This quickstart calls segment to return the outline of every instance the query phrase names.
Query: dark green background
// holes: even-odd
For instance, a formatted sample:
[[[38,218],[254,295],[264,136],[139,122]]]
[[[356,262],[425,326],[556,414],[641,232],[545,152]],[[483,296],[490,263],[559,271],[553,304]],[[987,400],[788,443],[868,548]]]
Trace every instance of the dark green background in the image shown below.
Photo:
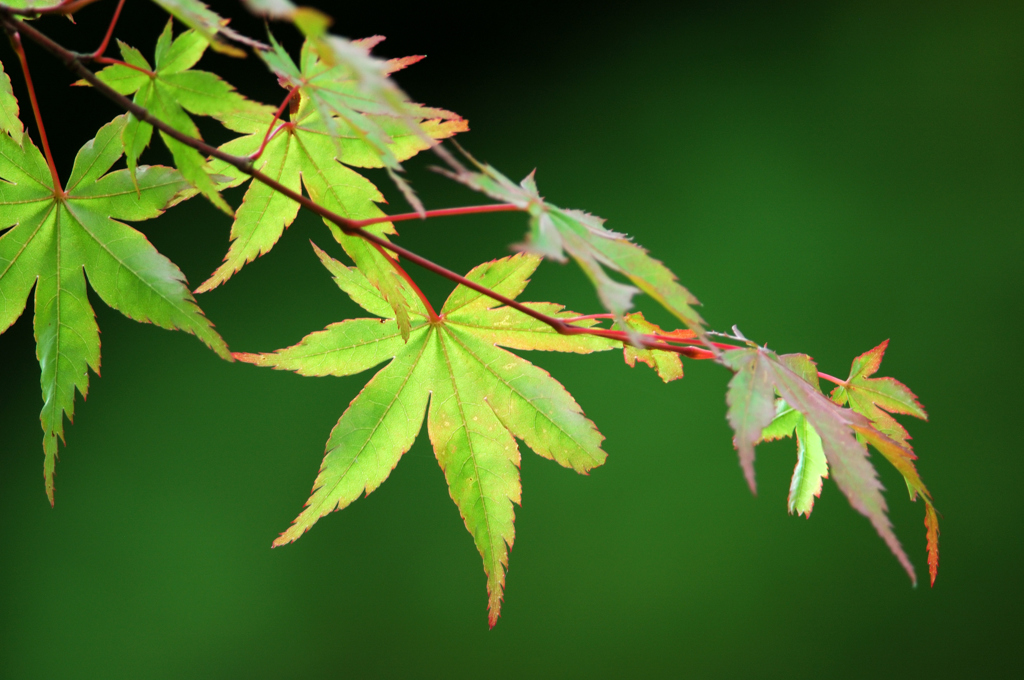
[[[908,383],[929,409],[931,423],[910,423],[923,475],[944,515],[940,581],[914,589],[884,545],[829,481],[810,521],[788,516],[785,501],[794,454],[791,441],[758,448],[759,497],[749,495],[724,416],[725,370],[689,361],[686,380],[665,386],[645,367],[629,370],[616,352],[594,357],[527,354],[561,380],[607,436],[608,464],[583,478],[523,449],[523,494],[502,620],[488,632],[481,562],[451,500],[424,434],[377,493],[324,520],[297,544],[271,551],[268,545],[302,507],[334,421],[369,376],[315,380],[220,361],[191,337],[128,321],[93,299],[103,334],[103,376],[81,402],[58,467],[56,509],[43,494],[39,387],[28,315],[0,338],[0,674],[9,678],[596,677],[1018,677],[1022,670],[1021,364],[1024,179],[1024,8],[1018,3],[883,3],[658,6],[635,2],[610,14],[531,3],[485,8],[471,3],[391,4],[357,10],[337,30],[347,35],[389,33],[383,55],[431,54],[400,80],[416,98],[460,111],[474,127],[462,143],[517,179],[536,166],[542,192],[559,205],[589,209],[652,250],[700,297],[713,327],[732,326],[781,352],[808,351],[826,372],[844,376],[852,357],[891,337],[883,372]],[[310,253],[309,238],[337,253],[321,223],[303,215],[273,252],[200,301],[235,351],[268,351],[357,312]],[[501,215],[404,225],[403,243],[460,271],[504,253],[525,231],[521,217]],[[197,283],[213,270],[227,246],[228,219],[196,200],[140,228]],[[95,124],[117,113],[33,50],[29,57],[47,87],[42,102],[64,170]],[[901,480],[881,462],[894,524],[925,582],[923,505],[908,502]],[[582,313],[599,309],[577,269],[543,266],[524,298],[564,301]],[[430,208],[480,200],[429,174],[426,160],[410,164],[411,177]],[[113,5],[105,1],[81,14],[78,29],[57,20],[39,23],[85,50]],[[149,52],[162,19],[142,3],[130,1],[121,35]],[[272,100],[282,92],[257,66],[214,58],[248,94]],[[447,294],[447,283],[417,274],[436,304]]]

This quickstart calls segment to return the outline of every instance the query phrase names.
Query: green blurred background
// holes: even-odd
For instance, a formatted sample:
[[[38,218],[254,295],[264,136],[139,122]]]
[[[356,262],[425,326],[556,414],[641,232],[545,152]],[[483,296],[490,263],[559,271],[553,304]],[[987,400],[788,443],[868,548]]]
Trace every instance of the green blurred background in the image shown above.
[[[880,461],[895,524],[924,584],[914,590],[886,547],[829,481],[810,521],[787,515],[786,496],[795,453],[789,441],[758,448],[759,497],[752,497],[743,481],[724,416],[725,370],[689,361],[685,380],[665,386],[645,367],[629,370],[616,352],[590,357],[526,354],[561,380],[607,436],[608,464],[583,478],[523,449],[523,492],[502,620],[489,632],[482,565],[448,492],[424,433],[381,489],[325,520],[294,546],[268,549],[307,498],[330,428],[370,374],[341,379],[313,379],[221,362],[193,338],[125,320],[93,298],[103,335],[103,378],[94,377],[58,466],[55,510],[42,493],[38,374],[29,315],[0,338],[0,676],[12,678],[597,677],[1019,677],[1022,672],[1022,459],[1015,424],[1020,422],[1024,181],[1024,6],[1019,3],[734,3],[658,5],[634,2],[609,13],[531,1],[514,5],[396,3],[350,10],[330,7],[345,35],[389,34],[382,55],[430,54],[399,80],[416,99],[459,111],[474,129],[460,141],[516,179],[537,166],[541,192],[556,203],[598,213],[663,259],[701,300],[714,328],[732,326],[781,352],[810,352],[827,373],[845,375],[852,357],[891,337],[882,373],[906,381],[928,407],[931,423],[910,423],[923,475],[943,513],[942,564],[936,588],[927,588],[922,503],[908,503],[901,479]],[[273,252],[200,301],[235,351],[270,351],[360,311],[337,290],[310,251],[309,239],[338,252],[318,220],[302,215]],[[460,271],[500,255],[525,232],[519,216],[497,215],[406,224],[402,243]],[[229,221],[197,199],[140,228],[198,284],[226,251]],[[29,49],[37,81],[59,83],[40,94],[59,162],[67,172],[74,152],[116,110],[88,91],[63,87],[71,79],[38,50]],[[523,298],[561,301],[581,312],[598,312],[596,300],[577,269],[544,264]],[[480,199],[430,174],[427,157],[410,163],[410,176],[430,208],[473,203]],[[80,13],[78,27],[56,20],[39,23],[81,50],[94,44],[114,3],[102,2]],[[245,93],[273,102],[283,93],[256,65],[212,57],[207,67],[226,70]],[[163,20],[148,4],[129,1],[120,35],[149,53]],[[419,273],[428,295],[441,302],[450,286]],[[408,209],[378,174],[396,212]],[[254,34],[259,22],[235,21]]]

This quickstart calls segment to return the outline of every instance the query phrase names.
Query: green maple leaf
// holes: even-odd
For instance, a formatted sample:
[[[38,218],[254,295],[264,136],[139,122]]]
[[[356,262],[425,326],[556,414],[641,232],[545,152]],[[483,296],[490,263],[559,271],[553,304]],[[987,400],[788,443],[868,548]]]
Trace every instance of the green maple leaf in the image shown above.
[[[302,99],[293,121],[279,121],[273,136],[254,165],[257,169],[297,192],[304,186],[311,199],[341,216],[355,220],[375,218],[385,215],[377,205],[385,200],[373,184],[348,166],[379,167],[379,160],[361,137],[332,134],[318,110]],[[247,263],[270,250],[297,215],[298,204],[256,180],[248,188],[231,230],[231,245],[222,265],[196,291],[206,292],[225,282]],[[405,282],[385,256],[372,244],[359,237],[346,235],[325,220],[335,237],[360,269],[383,294],[394,310],[404,336],[409,336],[411,304]],[[273,120],[273,111],[268,107],[224,120],[233,130],[246,134],[220,147],[226,152],[235,155],[249,155],[259,149]],[[389,147],[393,156],[405,160],[427,147],[418,135],[394,132]],[[435,138],[444,138],[466,129],[465,120],[419,120],[422,131]],[[213,171],[233,178],[229,184],[236,185],[248,180],[247,176],[225,163],[216,160],[210,166]],[[396,234],[390,222],[369,226],[367,230],[378,235]],[[337,151],[338,138],[342,145],[342,154]]]
[[[255,43],[227,27],[228,22],[210,9],[207,5],[197,0],[152,0],[174,17],[191,28],[207,42],[214,50],[235,57],[245,57],[244,51],[220,39],[222,36],[251,45]]]
[[[48,496],[53,503],[53,474],[59,438],[63,439],[63,417],[72,418],[76,388],[84,396],[88,390],[88,368],[98,373],[100,365],[100,334],[86,293],[86,274],[92,288],[106,304],[133,319],[191,333],[224,358],[231,359],[226,345],[194,302],[179,268],[159,254],[142,234],[117,220],[139,221],[157,217],[189,187],[177,170],[158,166],[138,166],[134,184],[127,170],[106,173],[122,154],[120,135],[127,122],[123,115],[103,127],[79,152],[64,193],[55,188],[47,163],[28,137],[20,146],[6,135],[0,135],[0,200],[3,211],[2,229],[7,230],[0,239],[0,332],[6,331],[24,311],[31,288],[36,286],[34,324],[44,401],[42,413],[45,482]]]
[[[776,399],[775,404],[776,416],[762,431],[759,441],[768,441],[795,436],[797,443],[797,461],[792,477],[788,499],[789,512],[810,518],[815,498],[820,496],[823,481],[828,475],[828,465],[821,438],[802,413],[791,407],[782,399]],[[816,365],[808,355],[794,354],[779,357],[785,364],[811,386],[820,391]],[[751,457],[749,471],[752,477],[753,470]]]
[[[734,440],[747,481],[754,490],[754,445],[761,440],[766,429],[773,435],[785,429],[780,426],[770,428],[776,417],[776,393],[794,410],[798,412],[818,437],[832,478],[854,508],[866,516],[915,583],[916,577],[913,567],[894,533],[887,515],[887,505],[882,493],[883,488],[869,459],[866,445],[857,435],[863,435],[876,447],[899,448],[899,444],[873,428],[867,418],[832,402],[819,391],[815,381],[811,383],[801,375],[814,364],[805,355],[790,355],[786,361],[767,349],[752,347],[723,352],[722,361],[735,372],[727,391],[728,419],[735,433]],[[809,468],[803,491],[813,490],[814,476],[821,466]],[[810,444],[810,432],[805,430],[805,445]]]
[[[546,201],[539,193],[532,172],[518,185],[491,166],[479,163],[470,157],[479,170],[447,173],[450,177],[497,200],[516,205],[530,214],[529,231],[526,242],[518,248],[561,262],[566,261],[566,254],[577,262],[595,286],[602,304],[623,323],[624,316],[632,306],[632,298],[641,291],[647,293],[689,327],[703,333],[703,320],[692,307],[700,303],[689,291],[679,284],[676,276],[661,262],[651,257],[645,249],[629,240],[625,235],[607,230],[603,219],[582,211],[562,209]],[[634,285],[625,285],[608,276],[605,268],[624,274]]]
[[[422,207],[409,186],[395,171],[401,170],[400,159],[394,152],[392,142],[396,134],[417,136],[428,148],[434,143],[432,137],[424,132],[419,123],[424,119],[461,120],[458,115],[446,110],[427,107],[411,102],[389,76],[394,72],[420,60],[418,56],[399,59],[383,60],[372,56],[369,50],[385,38],[378,36],[353,42],[337,36],[311,37],[304,42],[298,65],[271,35],[271,49],[259,53],[284,86],[298,87],[304,98],[311,102],[325,122],[329,135],[336,138],[351,135],[358,137],[377,159],[377,167],[386,167],[392,179],[414,207],[422,212]],[[339,154],[344,154],[341,142],[337,141]]]
[[[136,49],[118,41],[125,62],[153,75],[119,64],[108,66],[95,75],[122,95],[134,95],[134,102],[176,129],[194,138],[202,139],[198,129],[188,114],[207,116],[221,120],[257,107],[214,73],[191,69],[199,60],[209,44],[206,37],[194,31],[187,31],[172,39],[172,20],[169,20],[158,39],[155,52],[155,69]],[[195,149],[161,132],[160,136],[173,156],[175,164],[185,178],[217,207],[230,215],[234,212],[220,194],[215,181],[208,170],[206,158]],[[153,126],[130,115],[122,136],[129,171],[134,175],[138,157],[151,141]]]
[[[12,8],[26,10],[40,10],[53,8],[63,3],[66,0],[11,0],[8,2],[4,2],[5,5]]]
[[[24,133],[24,128],[19,116],[19,106],[16,98],[14,97],[10,79],[0,62],[0,130],[9,134],[14,141],[21,145]]]
[[[505,348],[587,353],[611,349],[619,343],[587,335],[564,336],[521,312],[497,304],[469,288],[457,286],[434,321],[422,303],[414,309],[412,333],[404,343],[390,306],[358,270],[350,269],[317,251],[339,286],[366,310],[382,318],[347,320],[305,337],[298,345],[269,354],[235,354],[239,360],[311,376],[351,375],[387,361],[388,365],[373,377],[346,410],[332,431],[312,495],[293,524],[273,543],[276,547],[296,540],[324,515],[342,508],[381,485],[416,438],[426,414],[429,437],[454,499],[483,559],[489,595],[490,622],[493,626],[500,612],[508,553],[514,537],[514,504],[520,501],[518,438],[542,456],[583,473],[604,462],[603,436],[583,414],[569,393],[547,373],[510,352]],[[511,298],[518,297],[541,259],[521,253],[479,266],[467,277]],[[563,319],[575,316],[553,303],[527,303],[533,308]]]

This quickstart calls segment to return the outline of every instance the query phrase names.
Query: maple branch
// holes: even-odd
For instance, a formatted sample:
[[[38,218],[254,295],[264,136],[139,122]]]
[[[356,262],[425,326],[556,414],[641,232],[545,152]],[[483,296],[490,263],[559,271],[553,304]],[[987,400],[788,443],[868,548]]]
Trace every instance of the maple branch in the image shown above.
[[[364,230],[360,221],[350,220],[326,208],[255,169],[249,158],[235,156],[179,131],[118,92],[98,78],[82,61],[91,59],[89,55],[81,55],[65,48],[34,28],[15,18],[6,7],[0,6],[0,19],[9,30],[20,31],[64,63],[66,67],[90,83],[96,90],[140,120],[148,123],[170,137],[204,154],[225,162],[339,227],[345,234],[359,237],[410,261],[427,270],[497,301],[545,324],[561,335],[592,335],[632,344],[630,335],[622,331],[576,327],[562,320],[537,311],[522,303],[507,297],[415,253]],[[673,352],[694,359],[716,359],[716,352],[697,347],[673,345],[654,337],[639,336],[643,348]],[[508,207],[478,206],[469,208],[484,212],[513,209]],[[398,272],[409,282],[412,278],[399,267]],[[422,292],[413,284],[414,288],[425,301]],[[393,217],[376,220],[391,221]]]
[[[267,144],[276,133],[274,126],[280,119],[285,109],[299,90],[299,85],[291,89],[282,103],[276,111],[272,120],[258,150],[247,157],[252,161],[257,160],[263,153]]]
[[[95,58],[99,58],[103,55],[107,48],[124,5],[125,0],[119,0],[111,21],[104,38],[99,47],[94,51],[92,56]]]
[[[486,205],[471,206],[443,209],[429,210],[422,213],[414,212],[368,219],[353,221],[352,226],[365,227],[380,223],[406,221],[417,219],[425,219],[433,217],[439,217],[513,211],[523,211],[523,208],[510,204],[490,204]]]
[[[63,193],[61,183],[51,153],[45,128],[42,119],[29,69],[25,52],[18,32],[7,27],[10,41],[19,58],[35,119],[48,166],[51,174],[55,192],[59,194]]]

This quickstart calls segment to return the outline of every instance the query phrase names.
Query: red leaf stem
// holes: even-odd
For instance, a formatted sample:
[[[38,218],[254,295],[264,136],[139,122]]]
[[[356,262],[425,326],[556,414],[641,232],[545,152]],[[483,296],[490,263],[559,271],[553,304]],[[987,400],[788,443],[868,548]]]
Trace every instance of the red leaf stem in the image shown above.
[[[111,65],[120,65],[143,73],[151,77],[155,77],[155,73],[146,69],[117,59],[99,56],[90,56],[90,61],[102,64]]]
[[[470,206],[426,211],[422,213],[416,212],[351,221],[351,225],[357,227],[365,227],[380,223],[406,221],[416,219],[425,219],[433,217],[438,217],[513,211],[523,211],[519,207],[512,204],[490,204],[488,205]]]
[[[105,52],[108,46],[123,7],[125,0],[119,0],[118,4],[116,8],[104,38],[100,45],[94,52],[92,56],[95,58],[101,57]]]
[[[285,109],[299,90],[299,86],[295,86],[290,91],[282,103],[276,111],[272,120],[258,150],[249,156],[248,158],[253,161],[257,160],[263,153],[267,144],[272,138],[276,132],[274,129],[275,124],[279,121]]]
[[[432,323],[440,320],[438,315],[425,295],[409,274],[405,270],[385,249],[383,246],[373,243],[374,247],[378,250],[383,257],[387,260],[415,291],[428,312],[428,317]]]
[[[818,373],[818,377],[826,380],[840,386],[848,386],[849,383],[845,380],[838,379],[830,375],[819,371]]]
[[[62,186],[51,153],[45,128],[42,119],[29,69],[25,52],[19,34],[16,30],[12,31],[8,25],[8,32],[11,43],[19,58],[35,119],[48,166],[51,174],[56,195],[63,194]]]

